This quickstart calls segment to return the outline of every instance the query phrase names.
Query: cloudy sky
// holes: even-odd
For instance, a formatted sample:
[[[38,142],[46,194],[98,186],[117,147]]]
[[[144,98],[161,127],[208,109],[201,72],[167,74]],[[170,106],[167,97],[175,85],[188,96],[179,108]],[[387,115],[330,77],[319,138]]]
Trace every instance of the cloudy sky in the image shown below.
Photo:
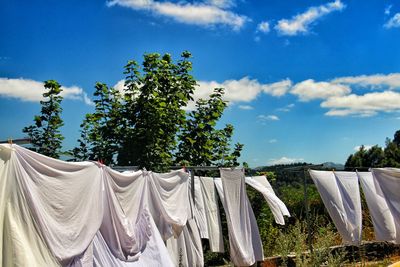
[[[231,102],[221,122],[235,125],[235,140],[245,144],[242,159],[252,166],[300,161],[318,163],[328,161],[343,163],[358,145],[384,145],[384,140],[400,128],[400,3],[395,1],[377,0],[362,1],[348,0],[314,1],[296,0],[276,1],[224,0],[185,1],[164,0],[57,1],[0,0],[0,139],[24,137],[20,129],[32,122],[33,116],[40,111],[39,101],[43,90],[42,81],[56,78],[64,87],[63,117],[65,125],[62,130],[66,138],[63,146],[68,149],[73,147],[79,134],[79,126],[85,113],[93,111],[91,99],[95,82],[100,81],[112,85],[121,85],[123,67],[128,59],[141,60],[144,52],[171,53],[176,59],[185,49],[194,55],[194,75],[199,83],[195,98],[206,97],[214,87],[226,87],[226,99]]]

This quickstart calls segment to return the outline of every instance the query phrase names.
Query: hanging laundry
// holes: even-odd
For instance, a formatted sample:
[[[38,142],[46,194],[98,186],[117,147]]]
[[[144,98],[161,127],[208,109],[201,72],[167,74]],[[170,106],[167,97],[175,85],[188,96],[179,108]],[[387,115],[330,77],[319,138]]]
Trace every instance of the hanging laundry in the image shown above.
[[[152,266],[173,267],[175,266],[172,261],[164,243],[158,230],[152,218],[150,218],[150,226],[151,232],[150,239],[137,261],[130,262],[122,261],[114,256],[110,249],[99,231],[94,238],[93,245],[93,253],[94,257],[93,266],[98,267],[143,267]]]
[[[227,220],[229,233],[230,251],[231,261],[238,266],[248,266],[252,265],[257,261],[261,261],[264,259],[263,250],[258,228],[255,217],[246,193],[244,171],[237,169],[220,169],[221,183],[216,179],[217,190],[219,193],[225,209]],[[222,191],[221,188],[221,184],[222,182]],[[223,197],[221,197],[222,192]]]
[[[207,239],[209,238],[209,234],[208,232],[206,215],[205,206],[203,196],[203,192],[201,191],[205,190],[201,187],[200,181],[200,177],[196,176],[194,178],[194,185],[195,187],[194,192],[195,194],[193,206],[194,216],[195,221],[199,230],[200,236],[202,238]],[[190,192],[192,192],[191,185],[192,187],[191,182],[189,182]]]
[[[370,213],[374,227],[375,239],[379,241],[395,241],[396,237],[396,231],[393,217],[390,210],[384,197],[378,194],[375,185],[373,177],[371,172],[357,172],[366,200]]]
[[[245,182],[263,195],[266,201],[269,206],[277,224],[285,225],[284,216],[291,216],[286,206],[275,194],[272,188],[267,180],[265,176],[258,176],[256,177],[246,177]]]
[[[395,242],[399,244],[400,242],[400,188],[400,169],[396,168],[372,168],[372,172],[376,189],[378,195],[384,197],[393,217],[396,231],[396,237]]]
[[[200,233],[199,228],[196,222],[196,216],[198,215],[198,211],[195,207],[195,203],[193,199],[192,194],[189,194],[189,202],[191,206],[191,210],[194,211],[194,218],[189,219],[186,225],[181,233],[178,237],[172,237],[167,240],[167,248],[170,253],[172,259],[176,266],[182,266],[186,267],[197,266],[204,266],[204,260],[203,251]],[[189,187],[191,193],[191,189],[192,185],[189,181]],[[202,198],[201,193],[196,196]],[[199,187],[195,189],[199,192]]]
[[[163,174],[156,173],[149,171],[141,171],[130,173],[122,173],[106,168],[107,173],[113,179],[112,187],[116,194],[128,218],[137,218],[141,207],[149,211],[157,226],[164,241],[168,239],[172,236],[178,236],[186,224],[187,219],[191,217],[191,212],[189,204],[189,189],[188,185],[189,179],[188,174],[181,170]]]
[[[210,248],[211,252],[218,252],[222,253],[225,251],[223,242],[222,229],[220,215],[218,203],[217,194],[214,183],[213,178],[205,177],[200,177],[200,186],[202,195],[204,202],[204,208],[206,217]]]
[[[324,204],[327,210],[342,238],[344,243],[357,244],[361,241],[361,205],[360,194],[357,175],[353,172],[342,172],[322,171],[310,170],[309,172],[320,194]]]
[[[173,262],[175,266],[192,267],[199,267],[204,266],[204,259],[203,250],[198,228],[194,220],[190,219],[187,223],[179,237],[171,237],[167,242],[167,248],[171,256]]]
[[[7,176],[0,179],[8,179],[12,191],[8,199],[3,199],[7,203],[11,197],[20,203],[28,211],[24,216],[23,220],[33,220],[32,224],[36,226],[50,251],[62,265],[67,265],[84,252],[91,243],[102,222],[103,216],[103,181],[100,168],[91,162],[69,163],[47,157],[15,145],[10,146],[2,145],[2,150],[11,150],[10,159],[6,162],[12,166]],[[30,251],[31,244],[25,244],[26,248],[18,248],[22,251]],[[23,229],[13,229],[17,232]]]
[[[93,266],[95,239],[100,236],[107,248],[108,256],[115,260],[125,263],[140,262],[141,255],[151,255],[146,262],[152,262],[152,266],[163,266],[170,261],[168,254],[162,255],[158,253],[166,250],[164,243],[157,242],[156,248],[148,242],[153,242],[157,236],[153,236],[156,226],[153,219],[155,215],[164,236],[178,235],[185,225],[190,212],[188,204],[188,177],[185,172],[179,171],[163,174],[142,171],[128,174],[120,174],[101,164],[91,162],[69,163],[49,158],[15,145],[0,145],[0,262],[5,266]],[[134,266],[149,266],[145,263]]]

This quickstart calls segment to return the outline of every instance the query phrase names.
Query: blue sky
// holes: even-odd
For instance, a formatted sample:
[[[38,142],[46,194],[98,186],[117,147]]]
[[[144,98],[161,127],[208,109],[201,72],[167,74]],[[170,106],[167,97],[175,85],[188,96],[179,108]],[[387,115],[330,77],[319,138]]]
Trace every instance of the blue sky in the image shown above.
[[[95,82],[100,81],[110,85],[121,86],[123,67],[128,59],[141,60],[143,53],[149,52],[170,53],[177,59],[182,51],[187,50],[193,54],[194,74],[199,83],[195,98],[204,97],[217,85],[227,89],[226,98],[231,102],[221,121],[235,125],[235,140],[245,144],[241,161],[246,161],[252,166],[299,161],[318,163],[328,161],[343,163],[357,145],[384,145],[385,137],[391,137],[400,127],[400,54],[398,50],[400,38],[400,2],[379,0],[361,1],[332,0],[328,1],[269,1],[227,0],[183,1],[132,0],[96,1],[34,1],[0,0],[0,139],[24,137],[20,129],[32,123],[33,116],[39,112],[43,80],[55,79],[64,86],[63,118],[65,122],[62,132],[66,137],[64,147],[68,149],[73,147],[79,134],[79,126],[85,114],[93,110],[90,100]]]

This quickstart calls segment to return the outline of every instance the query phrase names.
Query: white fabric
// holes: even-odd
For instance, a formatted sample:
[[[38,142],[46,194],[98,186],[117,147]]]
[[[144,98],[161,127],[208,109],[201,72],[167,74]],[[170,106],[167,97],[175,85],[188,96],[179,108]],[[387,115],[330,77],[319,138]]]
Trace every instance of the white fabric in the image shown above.
[[[366,200],[370,213],[374,227],[375,239],[379,241],[395,241],[396,237],[396,231],[393,217],[390,211],[386,201],[384,197],[378,194],[375,185],[373,177],[371,172],[358,172],[357,174],[359,178]]]
[[[185,225],[187,220],[190,216],[188,174],[181,170],[163,174],[154,173],[149,171],[141,171],[130,173],[120,173],[107,168],[107,174],[111,177],[113,182],[112,187],[116,194],[128,218],[136,218],[141,207],[149,211],[162,236],[164,241],[174,235],[178,236]]]
[[[396,237],[395,242],[400,244],[400,181],[400,169],[396,168],[377,168],[372,170],[372,172],[377,193],[381,196],[384,197],[393,217],[396,231]]]
[[[211,252],[217,252],[224,253],[224,248],[221,222],[219,209],[216,189],[215,188],[213,178],[205,177],[199,177],[201,191],[204,202],[204,208],[206,217],[210,248]]]
[[[337,229],[342,237],[344,243],[356,244],[361,241],[361,207],[360,194],[357,176],[355,172],[342,172],[322,171],[310,170],[309,172],[320,194],[324,204]]]
[[[199,216],[199,210],[195,206],[195,202],[193,200],[192,194],[189,194],[189,197],[191,208],[194,212],[194,218],[189,219],[187,223],[178,237],[172,237],[167,240],[167,248],[175,265],[178,266],[183,266],[187,267],[192,266],[204,266],[204,259],[201,238],[198,225],[196,221],[196,216]],[[192,183],[189,181],[189,191],[191,192]],[[202,198],[201,193],[196,196]],[[195,189],[199,192],[199,187]],[[196,203],[200,203],[197,199]]]
[[[197,226],[194,220],[190,219],[187,223],[182,232],[178,238],[172,237],[167,241],[167,248],[171,256],[173,263],[177,266],[191,267],[194,266],[204,266],[204,259],[202,246],[201,239]]]
[[[261,193],[264,197],[269,206],[277,224],[285,225],[284,216],[291,216],[286,206],[275,194],[272,188],[267,180],[265,176],[259,176],[257,177],[246,177],[245,180],[246,183]]]
[[[51,253],[40,235],[36,230],[38,225],[32,220],[27,220],[31,215],[29,208],[21,191],[21,188],[17,180],[12,178],[15,176],[14,165],[15,155],[10,148],[4,145],[0,145],[0,198],[0,264],[5,267],[18,266],[57,266],[59,265],[56,259]]]
[[[20,205],[26,205],[43,238],[54,256],[63,264],[68,264],[85,251],[92,241],[101,224],[103,215],[103,182],[99,167],[92,163],[69,163],[49,158],[20,147],[13,145],[10,161],[12,168],[8,178],[15,184],[12,189],[16,189],[15,194],[22,196],[24,202]]]
[[[118,267],[153,267],[160,266],[171,267],[175,266],[172,261],[167,250],[165,245],[157,228],[152,218],[150,218],[150,224],[151,234],[150,239],[146,246],[143,252],[137,261],[132,262],[128,262],[122,261],[113,255],[104,239],[100,233],[97,233],[94,239],[93,251],[94,257],[94,266],[105,267],[113,266]]]
[[[204,204],[203,193],[203,189],[200,184],[200,177],[196,176],[195,175],[194,180],[195,194],[193,212],[194,210],[194,218],[199,230],[200,236],[202,238],[208,239],[209,235],[207,225],[206,213]],[[191,189],[191,183],[189,183],[190,185],[190,192],[192,192]]]
[[[223,199],[221,196],[221,199],[224,204],[227,220],[229,233],[230,251],[231,261],[238,266],[249,266],[253,264],[257,261],[261,261],[264,259],[263,250],[258,228],[254,214],[249,202],[246,191],[244,172],[239,169],[220,169],[223,192]],[[220,194],[221,188],[219,182],[218,183],[217,189]]]
[[[146,246],[151,235],[150,214],[157,218],[158,225],[164,236],[179,234],[186,222],[188,215],[188,175],[180,170],[163,175],[144,171],[127,174],[120,174],[100,164],[89,162],[69,163],[49,158],[15,145],[0,145],[0,261],[3,266],[55,266],[59,264],[66,266],[91,266],[93,255],[93,242],[95,235],[101,235],[113,257],[126,261],[136,261],[146,250]]]

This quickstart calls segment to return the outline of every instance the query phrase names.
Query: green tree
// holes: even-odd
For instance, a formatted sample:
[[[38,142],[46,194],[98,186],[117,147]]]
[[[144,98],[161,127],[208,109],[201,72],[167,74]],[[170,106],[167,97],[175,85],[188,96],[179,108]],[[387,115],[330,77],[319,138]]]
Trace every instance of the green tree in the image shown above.
[[[182,52],[180,60],[176,63],[173,62],[172,57],[168,54],[161,55],[156,53],[148,54],[144,55],[143,67],[141,70],[135,61],[129,61],[125,69],[126,78],[125,83],[125,99],[126,103],[124,111],[125,122],[123,131],[122,144],[118,159],[118,163],[122,165],[136,165],[158,171],[167,170],[172,163],[173,157],[173,151],[177,145],[176,134],[185,122],[186,115],[183,109],[192,98],[196,83],[190,72],[192,70],[191,55],[189,52]]]
[[[364,167],[400,167],[400,130],[397,130],[394,135],[393,141],[387,137],[385,144],[385,148],[383,149],[377,145],[374,146],[367,150],[364,146],[361,146],[357,152],[349,156],[345,164],[345,168]]]
[[[388,137],[386,140],[386,145],[384,151],[384,166],[387,167],[400,167],[400,146],[398,141],[399,141],[396,135],[396,134],[400,132],[398,130],[395,135],[395,138],[392,142]]]
[[[231,166],[235,166],[239,165],[237,161],[244,145],[236,143],[233,152],[231,150],[231,140],[234,128],[229,124],[222,129],[215,128],[218,121],[221,117],[228,103],[222,100],[224,93],[224,88],[215,88],[213,94],[211,94],[209,100],[200,99],[196,101],[196,109],[189,113],[186,122],[178,136],[179,143],[176,155],[176,162],[179,164],[184,164],[200,166],[212,165]]]
[[[383,166],[384,156],[384,152],[382,148],[377,145],[375,145],[366,151],[364,163],[365,167],[381,167]]]
[[[60,129],[63,125],[63,121],[60,116],[62,112],[61,103],[63,98],[60,94],[62,91],[61,86],[56,80],[49,80],[44,82],[44,86],[46,90],[43,94],[44,100],[40,101],[41,106],[41,114],[34,117],[34,124],[23,128],[23,132],[27,134],[30,139],[33,146],[32,149],[37,152],[44,155],[55,158],[59,158],[61,151],[63,136],[60,131]]]
[[[122,97],[119,91],[113,88],[109,88],[106,84],[97,82],[95,86],[95,90],[94,94],[95,112],[91,114],[87,114],[81,126],[81,135],[78,140],[79,146],[73,149],[72,152],[76,160],[101,160],[107,164],[111,164],[115,163],[115,157],[119,148],[121,133],[121,126],[120,122],[122,106]]]

